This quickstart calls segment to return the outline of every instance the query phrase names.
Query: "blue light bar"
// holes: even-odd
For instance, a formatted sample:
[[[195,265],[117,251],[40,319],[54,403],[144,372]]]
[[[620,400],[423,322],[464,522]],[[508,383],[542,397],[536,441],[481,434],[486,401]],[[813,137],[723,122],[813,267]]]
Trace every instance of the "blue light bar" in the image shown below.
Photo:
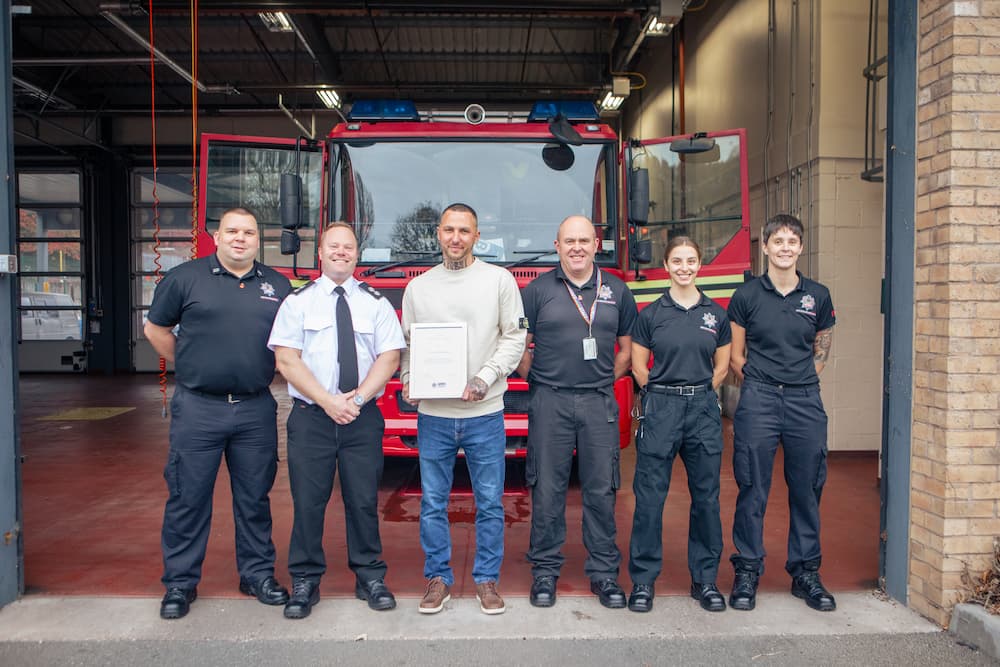
[[[409,100],[398,100],[378,99],[376,100],[358,100],[354,102],[347,117],[351,121],[378,121],[383,120],[406,121],[419,121],[420,117],[414,102]]]
[[[528,122],[550,121],[560,114],[569,121],[599,121],[599,114],[593,102],[587,101],[541,101],[534,104],[528,118]]]

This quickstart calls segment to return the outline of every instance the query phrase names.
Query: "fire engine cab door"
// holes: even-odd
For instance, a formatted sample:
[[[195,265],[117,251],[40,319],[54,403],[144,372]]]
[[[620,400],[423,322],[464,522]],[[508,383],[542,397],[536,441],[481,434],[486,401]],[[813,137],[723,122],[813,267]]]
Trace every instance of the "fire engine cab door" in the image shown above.
[[[670,239],[683,235],[694,239],[702,249],[702,266],[697,282],[710,297],[726,300],[750,265],[749,204],[745,129],[628,142],[626,150],[626,178],[630,252],[630,279],[643,278],[633,290],[650,294],[636,294],[637,301],[656,299],[667,285],[667,275],[663,265],[663,252]]]
[[[198,238],[198,256],[205,256],[216,250],[211,237],[223,212],[232,207],[246,207],[256,215],[261,236],[258,261],[281,270],[294,279],[314,277],[318,271],[317,246],[323,211],[325,207],[323,181],[326,152],[324,142],[310,142],[303,138],[295,139],[203,134],[201,138],[201,161],[199,219],[203,221]],[[302,245],[294,255],[281,255],[280,183],[284,174],[298,174],[301,178],[299,233]]]

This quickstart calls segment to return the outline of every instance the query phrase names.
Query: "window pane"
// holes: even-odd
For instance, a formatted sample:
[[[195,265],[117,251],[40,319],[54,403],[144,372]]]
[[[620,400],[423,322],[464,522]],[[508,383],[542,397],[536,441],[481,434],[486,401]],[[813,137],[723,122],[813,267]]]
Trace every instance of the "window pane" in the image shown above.
[[[77,208],[43,209],[38,210],[22,208],[19,211],[19,238],[46,238],[50,237],[61,238],[69,237],[78,239],[81,235],[81,211]]]
[[[192,189],[190,172],[171,171],[157,170],[156,192],[157,198],[161,204],[187,204],[190,209],[192,199]],[[153,203],[153,186],[152,171],[141,173],[133,173],[133,199],[134,203],[149,204]]]
[[[18,173],[18,199],[21,204],[34,203],[81,204],[80,183],[80,175],[75,173]]]
[[[160,230],[161,238],[166,237],[174,238],[181,237],[191,238],[192,225],[190,208],[170,207],[159,207],[159,218],[158,222]],[[153,208],[133,208],[132,217],[133,232],[135,236],[149,238],[154,234]]]
[[[163,241],[159,243],[160,262],[161,271],[165,272],[170,269],[191,259],[191,242],[187,241]],[[144,272],[152,272],[156,270],[155,262],[156,256],[153,242],[141,242],[133,244],[139,253],[136,270]]]
[[[133,283],[135,292],[133,296],[134,301],[133,305],[136,307],[147,307],[151,304],[157,281],[156,276],[150,275],[136,276]]]
[[[220,215],[226,209],[238,206],[249,207],[256,215],[260,226],[280,226],[278,206],[280,176],[285,173],[295,173],[296,160],[294,147],[263,147],[210,144],[208,154],[208,182],[204,193],[207,209],[207,227],[211,232],[217,228]],[[300,155],[300,172],[303,181],[302,196],[302,221],[305,226],[317,228],[320,215],[322,153],[301,150]],[[400,172],[394,172],[393,177],[398,178]]]
[[[82,340],[82,313],[78,310],[22,310],[21,315],[21,340]]]
[[[20,276],[21,296],[21,306],[30,308],[48,306],[65,307],[82,306],[82,299],[81,278],[77,277],[55,276]]]
[[[51,242],[24,242],[19,244],[19,271],[24,272],[81,272],[81,243],[74,241],[53,241]]]

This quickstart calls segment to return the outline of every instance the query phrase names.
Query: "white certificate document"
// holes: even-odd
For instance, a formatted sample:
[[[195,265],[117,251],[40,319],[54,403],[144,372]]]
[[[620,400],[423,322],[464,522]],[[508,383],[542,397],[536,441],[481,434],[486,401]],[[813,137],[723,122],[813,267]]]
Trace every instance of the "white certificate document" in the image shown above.
[[[467,366],[467,324],[463,323],[412,323],[410,333],[410,362],[409,395],[416,399],[461,398],[468,381]]]

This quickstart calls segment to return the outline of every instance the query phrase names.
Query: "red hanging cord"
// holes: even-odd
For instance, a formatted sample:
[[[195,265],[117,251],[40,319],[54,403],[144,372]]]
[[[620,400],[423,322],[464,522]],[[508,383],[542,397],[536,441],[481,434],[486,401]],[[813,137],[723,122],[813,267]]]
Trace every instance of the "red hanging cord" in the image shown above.
[[[192,72],[191,95],[192,158],[191,169],[191,185],[192,197],[191,220],[191,243],[190,256],[192,260],[197,258],[198,221],[198,199],[199,195],[197,166],[198,148],[198,88],[196,83],[198,79],[198,59],[199,47],[198,24],[198,0],[191,0],[190,4],[191,24],[191,68]]]
[[[152,209],[154,262],[156,283],[158,284],[162,278],[162,270],[160,246],[159,203],[157,185],[158,181],[157,146],[155,101],[155,66],[153,12],[153,0],[149,0],[149,6],[148,10],[149,22],[151,101],[151,122],[152,188]],[[159,387],[161,395],[161,415],[164,419],[167,415],[167,380],[166,359],[161,356],[159,360]]]

